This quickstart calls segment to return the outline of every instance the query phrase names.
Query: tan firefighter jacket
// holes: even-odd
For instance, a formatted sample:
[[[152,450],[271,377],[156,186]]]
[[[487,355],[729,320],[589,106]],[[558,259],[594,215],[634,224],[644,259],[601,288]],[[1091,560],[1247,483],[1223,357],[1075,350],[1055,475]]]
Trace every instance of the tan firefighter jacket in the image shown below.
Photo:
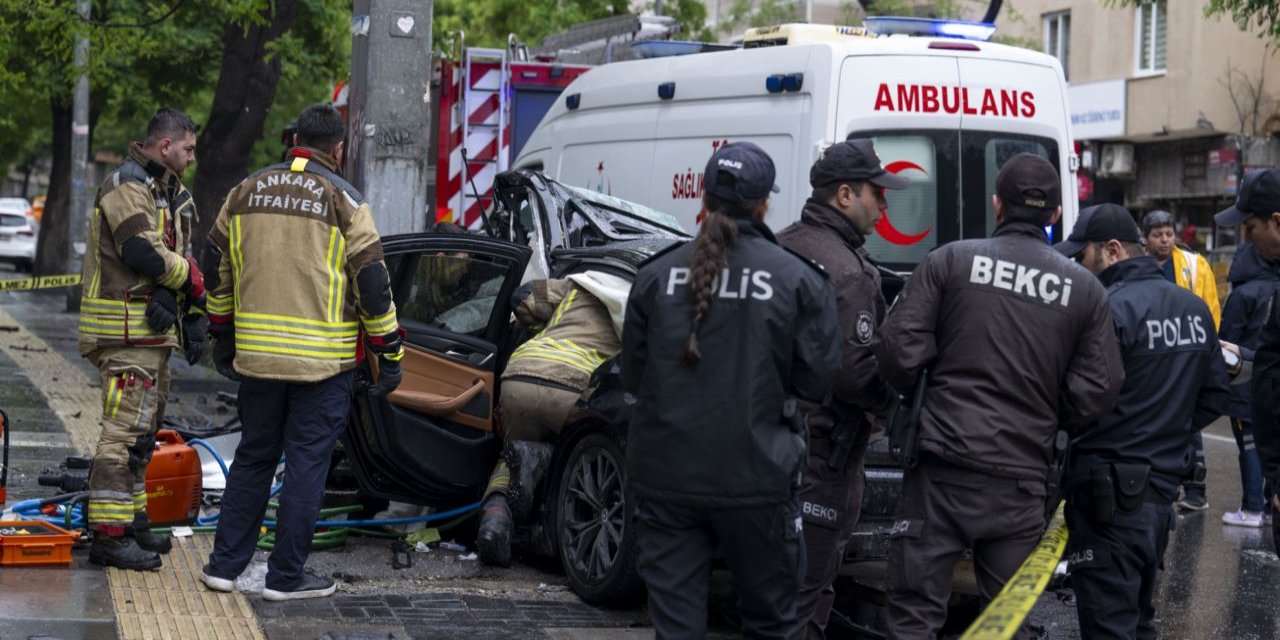
[[[597,292],[593,294],[584,284],[592,285],[585,280],[556,279],[533,281],[531,292],[522,299],[513,311],[522,324],[539,333],[514,350],[502,378],[524,377],[551,381],[577,391],[586,390],[593,372],[621,349],[619,335],[620,323],[615,324],[611,310],[604,300],[613,298],[599,287],[591,286]],[[617,290],[621,301],[625,302],[629,287],[625,285]],[[603,279],[620,280],[606,274],[599,274]]]
[[[78,346],[81,356],[100,348],[126,346],[173,347],[178,345],[176,327],[159,336],[148,327],[145,314],[149,294],[158,285],[178,291],[188,282],[189,264],[184,255],[187,251],[194,206],[190,195],[176,174],[146,154],[139,143],[133,143],[124,162],[104,180],[98,191],[86,241],[86,252],[82,269],[82,291]],[[154,280],[135,272],[122,260],[122,244],[136,236],[141,236],[164,262],[164,275]]]
[[[263,169],[245,179],[230,192],[210,234],[211,258],[206,276],[207,306],[211,324],[234,326],[236,354],[234,365],[237,373],[256,378],[304,382],[320,381],[355,367],[358,336],[361,327],[368,336],[394,335],[398,327],[380,241],[369,206],[362,195],[336,173],[336,164],[332,157],[312,149],[294,148],[289,162]],[[358,291],[361,271],[369,267],[381,276],[375,279],[377,290]],[[403,350],[390,355],[396,360]]]

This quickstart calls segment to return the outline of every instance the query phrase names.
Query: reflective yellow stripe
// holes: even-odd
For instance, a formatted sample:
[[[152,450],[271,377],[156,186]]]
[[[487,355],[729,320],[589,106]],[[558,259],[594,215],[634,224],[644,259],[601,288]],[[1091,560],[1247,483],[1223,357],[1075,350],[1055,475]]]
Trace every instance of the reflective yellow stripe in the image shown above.
[[[569,356],[559,353],[547,351],[535,354],[525,354],[521,358],[535,357],[539,359],[561,362],[581,371],[588,373],[593,373],[595,368]],[[513,355],[511,360],[521,359]]]
[[[577,289],[573,288],[568,295],[557,308],[548,326],[553,326],[559,323],[564,313],[572,306],[573,302],[576,297]]]
[[[234,310],[233,301],[230,297],[223,297],[210,294],[206,296],[206,308],[209,313],[223,315],[231,313]]]
[[[256,312],[242,312],[238,314],[238,319],[246,319],[285,326],[292,324],[307,325],[312,327],[327,328],[333,330],[343,329],[355,332],[358,327],[358,323],[354,321],[340,322],[331,322],[306,318]]]
[[[178,289],[187,282],[189,271],[189,266],[186,260],[180,259],[175,263],[175,270],[167,275],[169,276],[160,282],[161,285],[172,289]]]
[[[95,249],[91,256],[86,254],[86,260],[92,258],[94,267],[94,274],[86,293],[87,297],[95,297],[99,294],[101,275],[101,262],[99,252]],[[95,205],[90,238],[97,239],[100,234],[100,226],[102,218],[100,208]],[[88,247],[86,247],[86,253],[89,254]]]
[[[398,362],[403,358],[404,352],[402,347],[395,352],[393,353],[387,353],[381,354],[381,357],[389,361]]]
[[[337,354],[311,350],[305,348],[282,346],[272,346],[247,343],[241,343],[237,335],[237,351],[274,354],[325,360],[354,360],[355,352],[354,346],[349,352],[342,354]]]
[[[230,236],[229,243],[233,272],[233,294],[234,308],[238,310],[241,305],[240,285],[243,269],[243,257],[241,247],[241,227],[240,216],[230,216]]]
[[[355,351],[355,343],[354,339],[335,341],[311,340],[303,338],[294,338],[272,335],[264,335],[249,333],[241,334],[237,332],[237,343],[242,338],[247,342],[270,343],[279,343],[304,346],[322,350],[335,351],[335,350],[350,351],[353,355]]]
[[[118,312],[123,311],[127,306],[131,311],[138,311],[145,312],[146,305],[146,301],[134,301],[126,303],[125,301],[104,299],[86,296],[82,298],[82,307],[87,306],[110,312]]]
[[[382,315],[372,318],[367,318],[362,321],[365,329],[368,334],[374,336],[382,336],[394,332],[398,327],[395,310],[393,309]]]
[[[301,157],[295,157],[291,163],[290,170],[294,172],[300,172],[304,171],[308,163],[308,159]]]
[[[322,339],[343,340],[352,340],[358,335],[358,331],[344,329],[339,331],[299,328],[253,322],[246,322],[238,317],[235,324],[237,330],[247,330],[251,333],[255,331],[274,335],[278,334],[304,336],[311,336]]]
[[[345,248],[345,240],[337,227],[332,228],[326,265],[329,272],[328,309],[327,321],[336,323],[340,318],[342,303],[343,275],[341,269],[342,259]]]
[[[539,346],[528,346],[527,348],[523,347],[512,355],[511,359],[516,360],[531,357],[543,357],[554,356],[558,359],[570,359],[579,363],[582,367],[591,369],[592,370],[605,360],[602,358],[593,358],[585,357],[574,352]]]

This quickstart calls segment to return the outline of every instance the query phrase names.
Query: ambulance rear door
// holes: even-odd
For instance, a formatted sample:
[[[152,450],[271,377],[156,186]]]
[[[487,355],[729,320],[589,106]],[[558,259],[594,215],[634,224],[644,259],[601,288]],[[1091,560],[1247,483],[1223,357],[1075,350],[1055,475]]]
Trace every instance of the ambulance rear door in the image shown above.
[[[887,267],[909,272],[933,247],[962,237],[960,190],[959,132],[962,120],[950,89],[961,84],[958,62],[950,56],[896,54],[854,55],[844,58],[839,75],[839,94],[836,111],[836,142],[851,136],[872,138],[884,169],[911,180],[908,189],[887,192],[888,209],[865,245],[872,256]]]

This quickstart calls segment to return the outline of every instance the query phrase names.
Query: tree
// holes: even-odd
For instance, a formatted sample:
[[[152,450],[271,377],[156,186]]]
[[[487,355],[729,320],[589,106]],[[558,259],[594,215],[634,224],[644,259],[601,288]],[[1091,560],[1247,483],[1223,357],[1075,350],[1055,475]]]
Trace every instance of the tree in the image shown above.
[[[459,31],[465,32],[466,45],[505,48],[509,34],[515,33],[525,43],[539,43],[545,37],[559,32],[578,23],[628,13],[629,5],[625,2],[610,0],[557,0],[549,2],[530,2],[526,0],[435,0],[433,7],[433,41],[438,49],[444,49]]]
[[[1204,8],[1204,16],[1209,17],[1226,15],[1230,17],[1242,31],[1249,31],[1255,28],[1259,29],[1259,37],[1268,37],[1280,45],[1280,3],[1275,0],[1209,0]],[[1132,7],[1147,3],[1151,0],[1104,0],[1106,5],[1116,7]]]

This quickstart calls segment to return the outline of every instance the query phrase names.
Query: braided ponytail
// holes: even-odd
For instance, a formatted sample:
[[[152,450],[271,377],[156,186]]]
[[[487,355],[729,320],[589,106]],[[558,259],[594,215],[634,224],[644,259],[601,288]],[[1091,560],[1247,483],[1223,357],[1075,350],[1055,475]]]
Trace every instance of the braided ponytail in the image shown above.
[[[727,264],[727,249],[737,238],[737,225],[732,219],[716,210],[708,208],[699,233],[694,242],[689,291],[693,310],[692,327],[684,349],[684,362],[692,368],[697,366],[702,358],[698,346],[697,333],[703,318],[708,310],[719,278]]]

